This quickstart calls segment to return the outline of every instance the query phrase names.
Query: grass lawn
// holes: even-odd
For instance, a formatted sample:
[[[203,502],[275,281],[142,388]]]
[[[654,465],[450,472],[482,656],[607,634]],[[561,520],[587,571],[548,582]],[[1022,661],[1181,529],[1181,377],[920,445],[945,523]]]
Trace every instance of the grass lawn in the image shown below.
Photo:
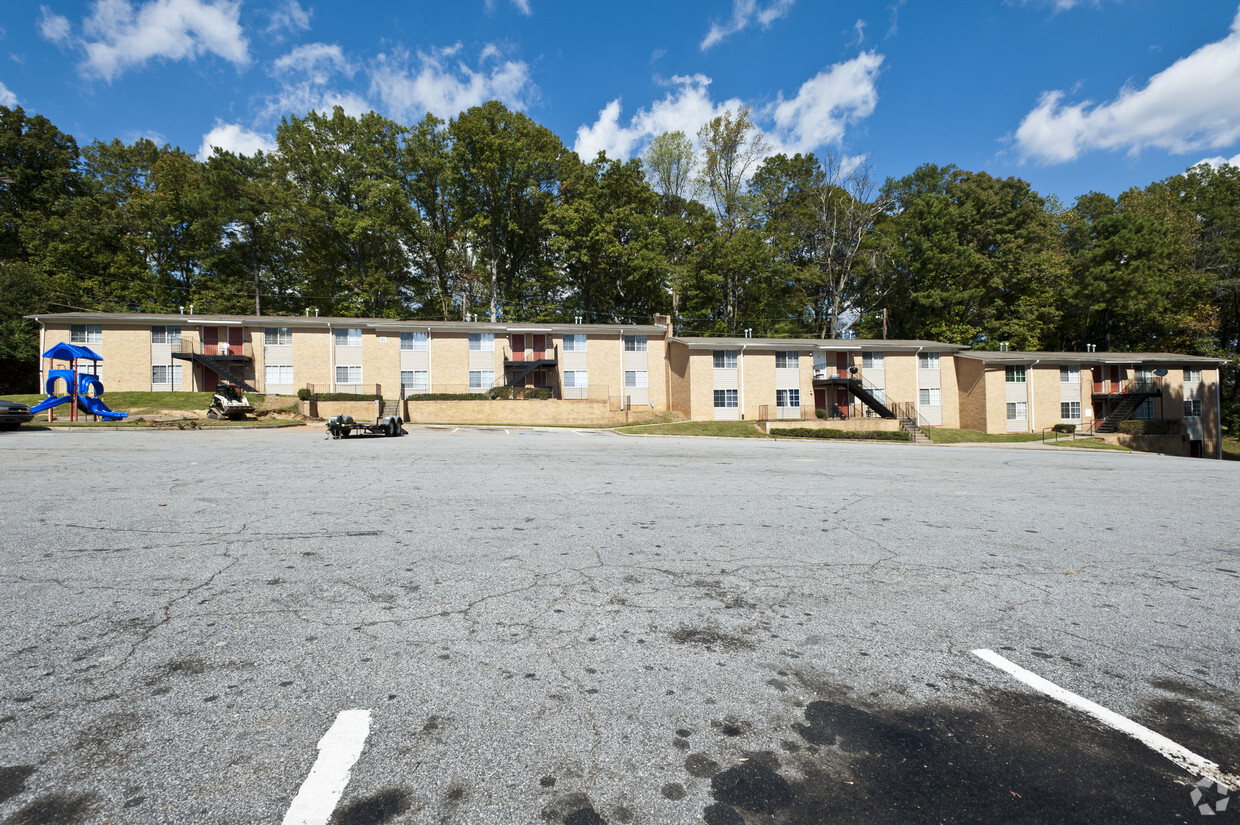
[[[105,392],[101,400],[111,409],[137,415],[148,414],[158,410],[204,411],[210,406],[213,394],[205,392]],[[272,396],[270,405],[265,396],[257,394],[246,394],[257,410],[296,410],[297,398]],[[32,406],[43,400],[46,396],[42,394],[18,394],[6,396],[6,400],[12,400]]]
[[[1019,442],[1042,441],[1041,433],[986,433],[972,430],[937,427],[925,427],[921,430],[936,444],[943,444],[985,442],[1010,443]]]
[[[1046,441],[1048,445],[1086,449],[1105,450],[1132,451],[1131,449],[1120,445],[1093,438],[1081,438],[1074,440]]]
[[[629,434],[648,434],[690,436],[706,436],[752,438],[772,438],[760,430],[754,422],[744,421],[691,421],[665,424],[648,425],[617,428],[618,432]]]
[[[1222,444],[1222,452],[1224,460],[1240,461],[1240,440],[1232,438],[1224,438]]]

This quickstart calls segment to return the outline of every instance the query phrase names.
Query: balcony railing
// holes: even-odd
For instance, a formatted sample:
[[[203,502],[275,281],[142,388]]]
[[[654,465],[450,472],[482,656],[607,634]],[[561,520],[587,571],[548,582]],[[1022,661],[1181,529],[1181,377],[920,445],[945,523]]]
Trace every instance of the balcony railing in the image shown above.
[[[178,342],[172,344],[174,351],[186,354],[194,354],[209,357],[227,357],[249,359],[253,359],[253,350],[251,342],[244,342],[239,345],[233,345],[223,341],[208,345],[193,338],[182,337]]]

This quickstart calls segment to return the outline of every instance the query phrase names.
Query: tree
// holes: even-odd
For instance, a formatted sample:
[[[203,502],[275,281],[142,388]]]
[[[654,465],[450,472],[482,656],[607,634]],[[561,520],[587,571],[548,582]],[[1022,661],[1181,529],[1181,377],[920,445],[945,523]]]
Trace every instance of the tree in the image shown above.
[[[403,212],[406,221],[402,224],[404,242],[416,268],[422,275],[426,287],[433,287],[433,298],[429,293],[424,300],[437,300],[441,319],[448,320],[459,297],[462,273],[459,251],[466,235],[454,168],[451,136],[444,121],[428,113],[407,135],[399,158],[400,181],[405,197],[411,208]]]
[[[490,281],[490,321],[498,321],[503,303],[513,305],[528,301],[536,303],[547,294],[541,281],[548,273],[541,253],[545,240],[544,218],[558,193],[568,152],[556,136],[523,114],[511,111],[498,101],[490,101],[465,111],[448,125],[453,142],[453,162],[462,220],[480,245]]]
[[[710,199],[718,220],[721,246],[713,257],[722,282],[724,320],[728,333],[734,335],[739,331],[739,307],[744,281],[754,273],[748,268],[754,261],[750,239],[738,238],[747,232],[752,203],[747,196],[748,176],[766,152],[766,145],[760,133],[750,120],[749,109],[746,105],[733,116],[730,110],[706,123],[697,135],[705,156],[697,187]],[[738,249],[728,249],[735,243]]]
[[[671,316],[674,327],[679,318],[680,300],[688,274],[689,252],[692,248],[687,231],[688,202],[697,161],[692,141],[681,131],[661,133],[652,140],[643,158],[653,189],[659,195],[660,213],[662,220],[662,235],[666,239],[665,254],[668,259],[668,285],[671,292]]]

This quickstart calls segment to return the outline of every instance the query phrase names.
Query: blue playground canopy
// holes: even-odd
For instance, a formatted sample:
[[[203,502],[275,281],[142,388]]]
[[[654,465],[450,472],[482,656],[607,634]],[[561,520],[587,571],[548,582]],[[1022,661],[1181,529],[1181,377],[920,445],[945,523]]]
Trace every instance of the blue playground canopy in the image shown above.
[[[43,354],[43,358],[66,360],[88,360],[98,362],[103,361],[102,357],[89,348],[85,346],[62,343],[58,343]]]

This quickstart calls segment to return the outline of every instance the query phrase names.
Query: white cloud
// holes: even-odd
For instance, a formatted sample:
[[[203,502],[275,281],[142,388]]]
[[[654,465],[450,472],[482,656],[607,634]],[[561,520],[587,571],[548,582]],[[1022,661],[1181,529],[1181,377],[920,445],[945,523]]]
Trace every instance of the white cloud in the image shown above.
[[[59,46],[67,44],[71,39],[71,22],[64,16],[52,13],[46,6],[40,6],[39,30],[42,37],[50,42]]]
[[[795,0],[771,0],[760,6],[757,0],[733,0],[732,18],[725,23],[713,22],[700,45],[700,50],[705,51],[730,36],[743,30],[755,22],[765,28],[789,12]]]
[[[229,0],[152,0],[137,9],[127,0],[95,0],[91,16],[84,21],[82,46],[88,55],[82,67],[85,72],[110,81],[126,70],[157,58],[176,60],[193,59],[210,52],[241,67],[249,63],[248,44],[239,22],[240,3]],[[52,15],[45,14],[40,26],[45,37],[68,36],[65,26]]]
[[[512,0],[513,4],[526,16],[530,16],[532,12],[530,7],[529,0]]]
[[[1234,167],[1240,168],[1240,153],[1230,158],[1219,156],[1209,158],[1205,158],[1197,162],[1194,166],[1207,165],[1217,169],[1222,166],[1227,165]]]
[[[514,109],[523,110],[537,95],[527,64],[521,61],[505,60],[499,49],[489,44],[482,49],[476,69],[455,57],[462,51],[458,42],[452,46],[417,53],[415,57],[404,52],[379,56],[371,70],[371,94],[377,96],[395,117],[410,120],[428,112],[446,118],[491,99],[497,99]]]
[[[284,4],[274,9],[270,14],[270,21],[266,30],[267,34],[277,34],[285,31],[294,32],[309,30],[312,12],[301,7],[297,0],[287,0]]]
[[[213,146],[240,155],[254,155],[257,151],[272,152],[276,147],[276,142],[272,135],[252,131],[236,123],[227,123],[217,120],[214,127],[204,136],[197,155],[200,160],[206,160],[212,153]]]
[[[365,98],[353,91],[333,87],[339,78],[347,79],[354,76],[356,69],[337,44],[309,43],[298,47],[274,61],[270,73],[281,82],[280,92],[268,99],[261,112],[263,118],[274,120],[290,114],[300,116],[311,110],[328,113],[336,106],[341,106],[348,115],[358,116],[370,110],[371,106]]]
[[[882,55],[867,51],[852,60],[829,67],[803,83],[794,98],[785,101],[781,94],[775,103],[750,111],[755,123],[762,129],[771,152],[803,153],[842,141],[846,127],[871,115],[878,102],[876,79],[884,59]],[[652,138],[664,132],[680,130],[693,138],[706,122],[728,110],[737,110],[746,103],[738,99],[715,102],[709,94],[710,79],[702,75],[673,77],[673,90],[648,108],[639,109],[626,125],[621,121],[621,100],[613,100],[602,109],[595,124],[578,127],[574,149],[583,160],[590,160],[601,150],[614,159],[625,159],[640,153]]]
[[[17,96],[2,83],[0,83],[0,105],[11,108],[18,105],[18,101]]]
[[[1240,138],[1240,15],[1236,17],[1227,38],[1204,46],[1151,78],[1143,88],[1124,87],[1113,101],[1095,105],[1091,101],[1066,105],[1064,91],[1044,92],[1037,106],[1025,117],[1014,135],[1022,157],[1045,163],[1062,163],[1076,159],[1081,153],[1092,149],[1125,150],[1132,154],[1147,148],[1157,148],[1178,154],[1233,146]]]
[[[610,158],[623,160],[639,153],[640,149],[654,137],[667,131],[681,131],[693,138],[704,123],[730,109],[737,110],[744,104],[738,99],[716,102],[709,95],[710,78],[699,74],[691,76],[676,76],[671,79],[672,88],[663,99],[655,102],[648,108],[639,109],[626,126],[620,123],[621,105],[618,98],[603,107],[595,124],[578,128],[574,149],[583,160],[590,161],[602,150]]]

